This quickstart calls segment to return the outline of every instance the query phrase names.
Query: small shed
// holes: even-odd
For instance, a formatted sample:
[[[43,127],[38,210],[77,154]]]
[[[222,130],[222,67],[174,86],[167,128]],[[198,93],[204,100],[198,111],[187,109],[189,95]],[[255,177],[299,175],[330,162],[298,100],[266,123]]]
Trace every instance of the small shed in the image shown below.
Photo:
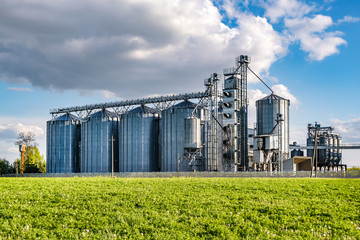
[[[283,164],[283,170],[286,171],[311,171],[311,161],[312,157],[299,156],[295,156],[291,158],[284,161]]]

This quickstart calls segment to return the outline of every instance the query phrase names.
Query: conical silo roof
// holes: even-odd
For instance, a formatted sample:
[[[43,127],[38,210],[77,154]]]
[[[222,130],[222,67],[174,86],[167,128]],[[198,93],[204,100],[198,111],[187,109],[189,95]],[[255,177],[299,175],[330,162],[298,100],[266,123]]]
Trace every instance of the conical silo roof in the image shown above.
[[[170,108],[170,109],[179,108],[195,108],[197,104],[194,103],[190,101],[185,101],[181,102],[171,107]]]
[[[273,100],[286,100],[290,101],[289,100],[279,96],[275,94],[271,94],[267,96],[256,101],[268,100],[270,99]]]
[[[136,108],[131,110],[131,111],[128,112],[131,114],[143,113],[145,114],[147,113],[154,114],[158,112],[154,109],[150,108],[146,106],[140,106]]]
[[[96,117],[117,117],[119,116],[115,113],[107,110],[102,110],[97,112],[96,112],[90,115],[91,118]]]
[[[78,121],[81,119],[76,116],[72,114],[68,113],[67,113],[65,114],[64,114],[54,119],[54,121]]]

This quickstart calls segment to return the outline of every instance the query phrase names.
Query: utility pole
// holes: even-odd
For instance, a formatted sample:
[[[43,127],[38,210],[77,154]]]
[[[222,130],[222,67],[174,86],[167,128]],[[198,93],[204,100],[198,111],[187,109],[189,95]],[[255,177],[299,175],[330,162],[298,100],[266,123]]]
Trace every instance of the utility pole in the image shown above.
[[[315,176],[316,178],[317,168],[317,139],[318,125],[316,121],[315,124],[315,132],[314,147],[313,154],[311,162],[311,173],[310,177],[312,177],[313,173],[314,163],[315,160]]]
[[[317,139],[318,129],[318,125],[319,124],[315,123],[315,150],[316,148],[315,155],[315,179],[317,176],[317,167],[318,163],[317,165],[318,160],[317,151]]]
[[[113,179],[114,175],[114,143],[113,145],[114,141],[113,135],[111,136],[111,140],[112,154],[112,169],[111,176]]]

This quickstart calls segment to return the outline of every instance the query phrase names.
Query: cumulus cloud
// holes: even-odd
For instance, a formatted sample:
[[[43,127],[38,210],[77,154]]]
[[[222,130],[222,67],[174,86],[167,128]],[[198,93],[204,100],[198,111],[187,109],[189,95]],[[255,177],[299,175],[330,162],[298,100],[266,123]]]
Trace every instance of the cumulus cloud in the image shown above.
[[[306,17],[299,19],[285,19],[285,26],[289,28],[295,40],[299,40],[301,44],[301,47],[304,51],[309,52],[309,58],[312,60],[322,60],[326,57],[334,54],[339,52],[338,46],[346,44],[345,40],[339,37],[343,33],[339,32],[325,32],[325,28],[326,29],[334,24],[331,17],[322,15],[317,15],[312,18]]]
[[[287,44],[282,35],[275,31],[265,18],[247,14],[237,15],[238,26],[231,28],[222,23],[222,17],[218,9],[208,0],[182,1],[147,1],[143,0],[135,1],[126,0],[118,1],[75,1],[66,0],[59,2],[41,0],[37,1],[19,1],[3,0],[0,12],[0,78],[12,83],[20,80],[45,89],[74,89],[79,91],[92,90],[110,91],[123,98],[137,97],[146,94],[161,94],[174,91],[185,92],[191,88],[197,91],[203,89],[202,79],[213,72],[221,72],[223,68],[233,66],[235,57],[241,54],[247,54],[253,57],[253,68],[258,72],[267,72],[272,63],[285,54],[287,50]]]
[[[265,12],[265,16],[269,17],[271,20],[271,22],[276,23],[279,19],[284,17],[289,18],[294,18],[301,17],[307,14],[312,11],[315,7],[307,5],[306,3],[295,0],[271,0],[264,3],[264,6],[266,10]]]
[[[330,16],[326,16],[319,14],[314,14],[319,9],[314,5],[310,5],[303,1],[293,0],[269,0],[263,2],[262,6],[265,8],[265,16],[270,18],[272,23],[277,23],[283,18],[285,28],[283,33],[288,34],[289,39],[295,42],[299,41],[303,51],[307,52],[310,60],[320,61],[327,57],[339,52],[339,47],[347,42],[341,37],[343,33],[336,31],[325,31],[327,29],[335,24]],[[357,21],[357,19],[349,16],[347,16],[338,22],[346,22]]]
[[[241,52],[250,56],[251,56],[251,60],[250,67],[257,73],[268,76],[268,70],[273,63],[281,57],[286,55],[287,51],[288,41],[279,33],[275,31],[270,23],[265,18],[257,16],[257,17],[246,14],[237,14],[237,21],[239,25],[238,29],[238,38],[233,39],[233,46],[237,45],[241,46]],[[249,83],[258,82],[258,80],[249,73]],[[230,56],[231,51],[226,53]]]
[[[32,131],[36,136],[36,141],[39,145],[38,146],[41,153],[45,155],[46,150],[45,148],[46,144],[45,135],[45,131],[46,119],[38,118],[34,117],[30,119],[25,119],[21,117],[19,118],[12,118],[1,116],[0,119],[0,158],[5,158],[11,162],[12,162],[19,157],[18,149],[14,144],[17,139],[19,132],[25,132]],[[8,123],[11,122],[11,124]]]
[[[360,138],[360,118],[354,118],[356,119],[352,119],[345,121],[338,119],[331,119],[331,125],[335,128],[335,132],[339,132],[345,141],[346,142],[358,142]]]
[[[114,92],[105,90],[101,90],[101,93],[105,99],[113,99],[117,98],[117,96]]]
[[[241,53],[251,57],[251,61],[250,65],[253,70],[260,75],[266,76],[271,78],[268,73],[270,66],[280,58],[286,55],[289,42],[288,38],[275,30],[265,17],[257,16],[247,11],[242,11],[239,7],[239,3],[235,1],[227,0],[219,7],[225,12],[225,17],[231,19],[237,25],[232,30],[236,37],[232,38],[230,44],[235,48],[240,48]],[[258,83],[258,81],[252,74],[248,74],[248,83]],[[249,4],[246,0],[240,3],[245,7]],[[234,48],[229,48],[230,51],[223,52],[230,55]]]
[[[248,108],[248,125],[251,129],[253,127],[256,122],[256,107],[255,102],[260,99],[268,95],[264,93],[261,90],[257,89],[248,89],[248,99],[249,103]]]
[[[241,3],[247,10],[243,9],[233,0],[216,1],[216,7],[211,0],[177,1],[162,0],[156,1],[136,0],[78,1],[64,0],[60,2],[40,0],[34,1],[18,0],[20,1],[2,0],[0,12],[0,78],[10,83],[24,83],[46,89],[88,91],[100,90],[107,99],[117,96],[123,99],[136,97],[203,90],[202,79],[214,72],[222,73],[223,68],[234,66],[234,58],[242,53],[252,57],[251,68],[257,73],[270,79],[269,70],[272,64],[287,54],[289,44],[300,40],[302,50],[309,52],[309,59],[319,60],[338,52],[338,47],[345,43],[338,32],[325,32],[326,29],[334,24],[330,17],[319,15],[312,17],[303,17],[313,12],[315,8],[302,1],[292,0],[265,0],[261,6],[266,10],[263,17],[252,13],[246,8],[251,4],[248,0]],[[284,19],[285,32],[276,31],[272,24]],[[249,83],[258,82],[255,77],[249,75]],[[225,25],[223,19],[228,17],[233,24]],[[350,21],[350,17],[345,17],[344,21]]]
[[[274,93],[286,99],[288,99],[290,100],[290,104],[297,107],[300,103],[300,102],[294,95],[290,93],[290,91],[285,85],[281,84],[277,84],[272,86],[272,91],[273,89]]]
[[[0,139],[11,141],[17,139],[19,133],[22,132],[33,132],[36,136],[40,136],[44,135],[44,133],[43,129],[37,126],[28,125],[20,124],[22,123],[18,123],[16,124],[12,124],[0,125]]]

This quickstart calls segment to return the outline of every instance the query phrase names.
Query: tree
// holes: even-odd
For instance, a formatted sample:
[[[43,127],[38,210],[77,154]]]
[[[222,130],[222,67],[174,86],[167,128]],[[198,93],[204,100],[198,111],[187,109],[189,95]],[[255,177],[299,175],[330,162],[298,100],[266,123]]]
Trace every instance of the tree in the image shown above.
[[[0,157],[0,175],[4,174],[8,174],[13,172],[14,169],[13,168],[9,162],[10,161],[5,160],[7,159],[1,159]]]
[[[38,149],[37,145],[38,145],[35,140],[35,134],[31,132],[26,133],[22,132],[20,132],[18,138],[17,137],[18,141],[14,144],[18,146],[21,145],[26,145],[26,150],[24,154],[24,173],[45,173],[46,171],[46,164],[43,155],[41,155]],[[19,168],[19,172],[21,172],[21,155],[19,160],[18,158],[17,161]]]
[[[15,145],[19,146],[20,145],[26,145],[28,147],[32,147],[37,146],[37,144],[35,138],[35,134],[30,131],[26,133],[24,132],[20,132],[18,138],[17,136],[18,141],[15,142]]]

